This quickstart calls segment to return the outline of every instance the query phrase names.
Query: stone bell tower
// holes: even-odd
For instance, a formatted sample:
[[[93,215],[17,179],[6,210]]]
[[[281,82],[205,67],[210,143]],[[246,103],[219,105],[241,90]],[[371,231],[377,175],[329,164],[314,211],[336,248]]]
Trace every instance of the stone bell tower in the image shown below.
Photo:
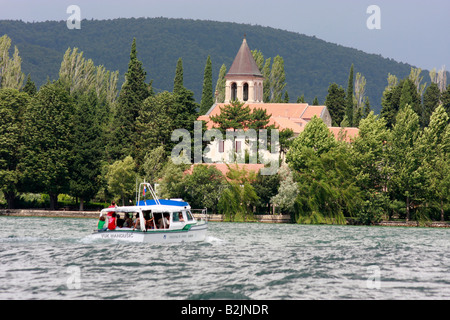
[[[242,43],[242,44],[229,71],[225,77],[226,81],[225,94],[225,103],[229,103],[234,100],[238,100],[242,102],[255,103],[263,103],[263,84],[264,78],[259,69],[255,61],[249,48],[245,36]]]

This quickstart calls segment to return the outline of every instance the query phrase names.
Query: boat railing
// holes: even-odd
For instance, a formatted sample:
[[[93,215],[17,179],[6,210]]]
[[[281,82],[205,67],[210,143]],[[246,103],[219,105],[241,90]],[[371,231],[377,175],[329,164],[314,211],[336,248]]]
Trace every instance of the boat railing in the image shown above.
[[[141,187],[144,188],[144,187],[147,188],[151,196],[154,200],[157,205],[160,205],[159,199],[155,191],[150,183],[144,182],[139,184],[139,189],[137,193],[137,203],[139,203],[141,198],[140,196],[141,194]],[[144,198],[145,200],[145,195]]]
[[[207,212],[207,208],[203,208],[205,209],[191,209],[191,213],[195,216],[196,219],[200,219],[200,221],[205,221],[206,223],[208,219]]]

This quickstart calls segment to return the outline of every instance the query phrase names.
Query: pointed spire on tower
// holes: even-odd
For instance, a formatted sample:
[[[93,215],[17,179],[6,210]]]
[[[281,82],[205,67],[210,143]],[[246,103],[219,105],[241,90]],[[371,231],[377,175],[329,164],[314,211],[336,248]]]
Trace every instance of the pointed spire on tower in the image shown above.
[[[245,33],[242,44],[229,71],[228,72],[226,77],[231,76],[241,75],[248,76],[252,76],[263,77],[254,59],[246,40],[246,36]]]

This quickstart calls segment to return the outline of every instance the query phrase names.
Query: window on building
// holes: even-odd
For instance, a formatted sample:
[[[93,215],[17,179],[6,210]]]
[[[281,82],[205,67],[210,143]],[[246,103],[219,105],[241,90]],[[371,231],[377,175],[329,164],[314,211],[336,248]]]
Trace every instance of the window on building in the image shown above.
[[[225,141],[221,140],[223,141],[219,141],[219,153],[223,153],[224,151],[224,147]]]
[[[232,83],[231,86],[231,100],[233,101],[237,99],[237,85],[236,83]]]
[[[241,141],[236,141],[236,151],[237,153],[241,151]]]
[[[243,87],[243,101],[248,101],[249,91],[249,87],[248,83],[245,83]]]

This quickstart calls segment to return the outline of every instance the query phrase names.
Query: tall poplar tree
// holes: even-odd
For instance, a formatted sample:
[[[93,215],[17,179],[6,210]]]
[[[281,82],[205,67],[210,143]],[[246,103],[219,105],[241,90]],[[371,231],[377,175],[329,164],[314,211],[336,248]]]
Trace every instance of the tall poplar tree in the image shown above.
[[[21,70],[21,66],[22,60],[19,54],[19,50],[15,45],[14,49],[14,53],[12,57],[13,58],[9,57],[9,51],[11,44],[11,39],[7,35],[3,35],[5,36],[0,37],[0,87],[3,88],[21,89],[22,87],[25,76]]]
[[[210,56],[208,56],[205,67],[204,72],[204,78],[203,83],[202,96],[200,106],[200,114],[203,115],[209,110],[214,103],[214,101],[212,89],[212,64]]]
[[[284,67],[284,62],[283,58],[277,55],[273,61],[272,69],[270,75],[270,82],[271,102],[278,103],[283,103],[283,95],[284,89],[286,85],[285,79],[286,79]]]

